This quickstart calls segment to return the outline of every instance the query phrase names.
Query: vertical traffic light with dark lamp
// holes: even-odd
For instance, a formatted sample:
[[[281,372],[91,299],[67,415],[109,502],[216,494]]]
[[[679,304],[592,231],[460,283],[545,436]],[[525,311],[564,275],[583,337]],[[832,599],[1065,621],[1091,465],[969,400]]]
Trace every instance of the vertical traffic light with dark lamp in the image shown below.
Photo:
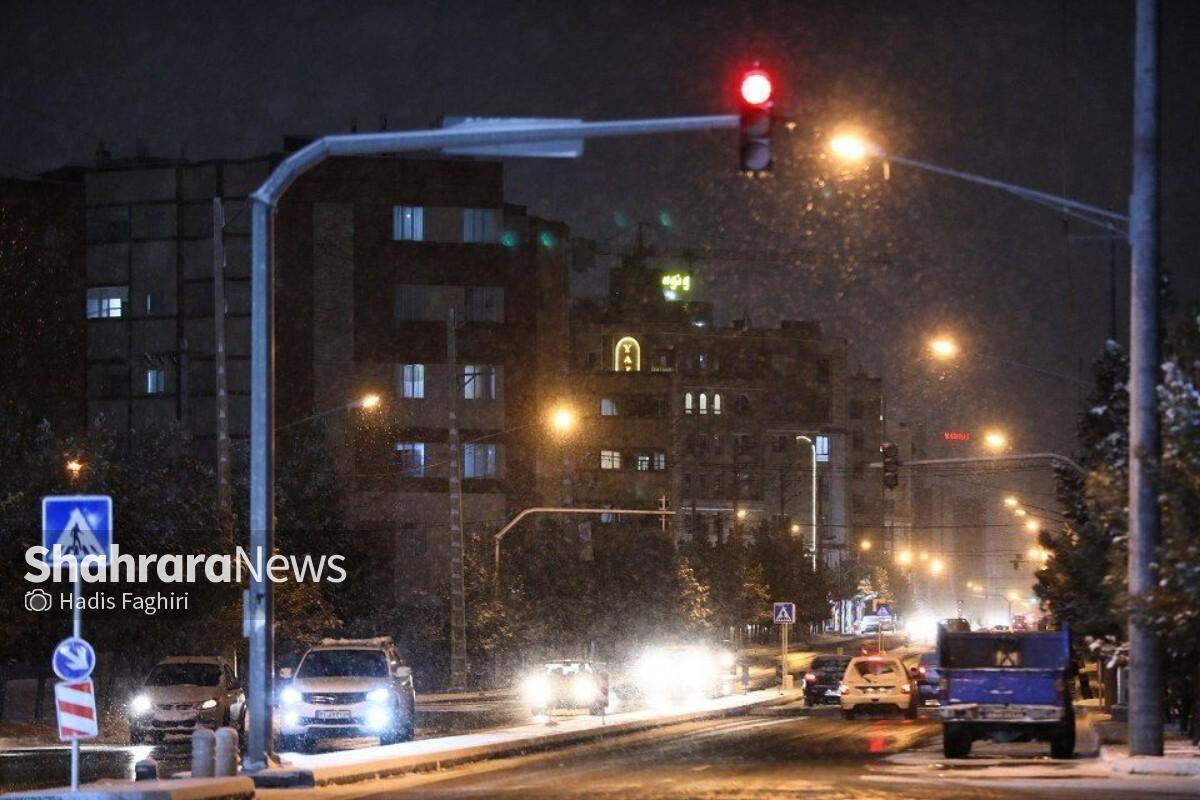
[[[756,67],[743,73],[740,85],[740,97],[741,103],[739,132],[740,136],[739,154],[741,171],[752,176],[760,176],[770,172],[773,160],[771,152],[771,135],[773,123],[773,83],[770,75],[765,71]]]
[[[894,442],[886,441],[881,445],[880,450],[882,457],[882,476],[884,488],[894,489],[898,486],[899,451],[898,447]]]

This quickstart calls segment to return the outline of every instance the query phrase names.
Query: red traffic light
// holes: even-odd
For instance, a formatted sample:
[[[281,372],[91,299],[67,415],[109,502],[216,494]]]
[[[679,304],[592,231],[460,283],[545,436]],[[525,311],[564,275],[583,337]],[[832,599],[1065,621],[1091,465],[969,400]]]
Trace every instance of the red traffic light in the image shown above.
[[[764,70],[756,69],[745,72],[741,84],[741,96],[746,103],[752,105],[762,105],[770,101],[773,91],[772,82],[769,75]]]

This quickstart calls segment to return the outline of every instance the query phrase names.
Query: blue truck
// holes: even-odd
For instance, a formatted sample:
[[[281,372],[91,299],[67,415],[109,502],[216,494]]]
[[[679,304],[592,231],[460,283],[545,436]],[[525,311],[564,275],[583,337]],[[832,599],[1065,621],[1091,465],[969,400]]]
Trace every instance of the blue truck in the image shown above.
[[[952,632],[942,627],[937,635],[940,670],[939,702],[943,728],[944,755],[948,758],[966,758],[975,740],[1006,742],[1037,740],[1049,742],[1051,757],[1058,759],[1072,758],[1075,742],[1075,722],[1072,702],[1073,664],[1068,630],[1028,632]]]

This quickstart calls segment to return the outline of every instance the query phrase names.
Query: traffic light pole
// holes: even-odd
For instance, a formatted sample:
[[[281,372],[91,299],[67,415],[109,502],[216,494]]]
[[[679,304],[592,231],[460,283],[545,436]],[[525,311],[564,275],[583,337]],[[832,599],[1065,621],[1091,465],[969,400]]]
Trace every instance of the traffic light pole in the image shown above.
[[[1068,467],[1082,477],[1086,477],[1088,473],[1082,466],[1070,458],[1054,452],[1036,452],[1037,453],[1001,454],[986,456],[916,460],[899,463],[899,466],[909,467],[916,466],[949,465],[1017,461],[1046,460]],[[873,468],[883,468],[883,462],[873,462],[869,466]]]
[[[274,313],[274,213],[281,196],[297,178],[330,157],[376,155],[495,145],[508,145],[739,129],[739,115],[707,116],[596,122],[479,122],[445,129],[324,136],[283,160],[250,198],[252,209],[250,504],[250,557],[264,564],[274,549]],[[245,770],[254,771],[266,768],[271,760],[273,676],[273,591],[269,580],[255,579],[252,574],[243,609],[245,634],[249,640],[248,689],[250,703]]]

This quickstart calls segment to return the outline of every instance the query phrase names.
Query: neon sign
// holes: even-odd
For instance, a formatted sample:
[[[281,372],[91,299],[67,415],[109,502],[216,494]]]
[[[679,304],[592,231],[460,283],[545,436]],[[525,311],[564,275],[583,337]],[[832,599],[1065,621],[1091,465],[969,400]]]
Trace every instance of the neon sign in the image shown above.
[[[970,432],[964,431],[943,431],[943,437],[945,441],[970,441],[971,437]]]
[[[640,344],[634,337],[626,336],[618,340],[614,349],[614,370],[620,372],[629,372],[640,371]]]
[[[690,293],[691,285],[691,278],[689,274],[680,272],[674,272],[672,273],[664,273],[661,278],[661,284],[664,298],[668,300],[677,300],[682,295]]]

